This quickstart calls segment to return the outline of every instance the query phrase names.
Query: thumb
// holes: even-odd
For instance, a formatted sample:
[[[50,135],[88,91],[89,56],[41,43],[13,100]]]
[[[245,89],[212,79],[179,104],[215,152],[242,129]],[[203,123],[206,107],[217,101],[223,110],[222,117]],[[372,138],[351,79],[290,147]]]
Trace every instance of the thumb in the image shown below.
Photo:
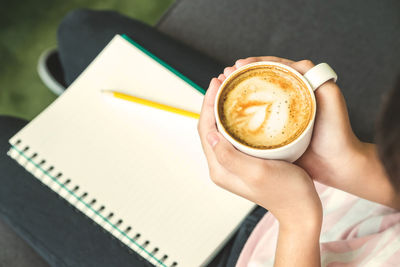
[[[266,169],[266,161],[256,157],[250,156],[242,152],[237,150],[231,143],[218,132],[214,131],[215,132],[210,132],[207,136],[207,140],[212,148],[216,158],[220,165],[230,172],[240,177],[244,180],[253,179],[257,179],[265,175]]]
[[[331,126],[343,131],[343,128],[351,128],[346,104],[344,97],[340,89],[332,80],[323,84],[319,89],[315,91],[315,95],[318,107],[317,108],[317,116],[319,121],[323,121],[331,124]]]

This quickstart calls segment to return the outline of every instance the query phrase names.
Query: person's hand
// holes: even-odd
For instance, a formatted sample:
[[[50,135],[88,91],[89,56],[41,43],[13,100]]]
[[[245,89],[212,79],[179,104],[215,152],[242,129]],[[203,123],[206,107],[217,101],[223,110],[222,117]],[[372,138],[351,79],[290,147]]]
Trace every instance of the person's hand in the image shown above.
[[[317,104],[317,109],[315,122],[312,139],[310,145],[306,151],[296,164],[304,168],[313,179],[320,182],[333,187],[344,189],[349,178],[349,174],[355,168],[354,161],[363,152],[365,145],[359,141],[352,131],[344,98],[338,86],[334,82],[330,81],[325,83],[315,91],[315,95]],[[230,74],[235,70],[247,64],[260,61],[273,61],[285,64],[293,68],[303,75],[315,65],[310,60],[304,60],[296,62],[291,60],[275,57],[250,57],[252,58],[243,59],[236,61],[235,65],[224,69],[224,78]]]
[[[313,226],[320,227],[322,216],[322,210],[321,203],[311,178],[303,169],[293,164],[282,161],[272,160],[265,160],[253,157],[236,150],[217,130],[214,112],[214,104],[216,93],[224,78],[224,75],[220,74],[219,79],[213,78],[205,96],[198,125],[198,129],[203,149],[207,159],[211,178],[217,185],[231,192],[243,197],[264,207],[270,211],[278,220],[282,226],[293,227]]]

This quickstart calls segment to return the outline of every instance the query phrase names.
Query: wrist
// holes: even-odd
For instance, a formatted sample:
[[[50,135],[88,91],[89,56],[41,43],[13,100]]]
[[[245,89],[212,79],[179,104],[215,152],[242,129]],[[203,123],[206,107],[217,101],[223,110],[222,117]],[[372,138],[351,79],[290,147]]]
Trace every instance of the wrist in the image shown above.
[[[400,197],[390,180],[378,156],[375,144],[368,143],[364,143],[358,157],[358,160],[355,166],[355,170],[358,170],[355,177],[362,177],[362,191],[355,193],[357,195],[369,200],[391,207],[396,209],[400,209]]]
[[[290,226],[286,227],[280,224],[279,227],[279,233],[274,265],[275,267],[280,266],[320,266],[321,262],[320,257],[320,226],[309,227],[311,225],[307,224],[308,227],[303,227],[304,228]]]
[[[321,202],[318,197],[318,201],[314,201],[311,203],[306,204],[309,208],[305,210],[296,210],[300,212],[290,212],[290,214],[282,214],[277,219],[279,223],[279,229],[283,232],[298,233],[300,234],[306,232],[314,233],[319,235],[322,226],[323,216],[323,211]]]
[[[339,158],[339,162],[336,162],[335,169],[342,172],[340,177],[349,177],[354,176],[357,171],[359,166],[364,163],[364,162],[367,157],[367,150],[368,144],[361,141],[354,136],[353,136],[352,140],[347,144],[344,153]]]
[[[306,192],[303,192],[303,197],[299,196],[299,199],[294,203],[290,205],[285,205],[278,210],[270,209],[270,212],[275,216],[279,223],[280,227],[285,230],[292,231],[297,231],[303,229],[311,230],[314,229],[320,229],[322,223],[323,213],[323,209],[321,201],[313,183],[309,175],[303,170],[304,175],[303,177],[306,181],[310,183],[310,186]]]
[[[278,220],[279,222],[279,231],[283,233],[300,234],[300,235],[305,233],[310,234],[317,235],[319,236],[321,230],[322,224],[322,211],[320,215],[311,215],[307,218],[306,219],[294,220],[288,221],[290,220]]]
[[[329,186],[346,191],[346,188],[353,179],[359,175],[359,170],[360,166],[364,165],[366,160],[368,157],[367,152],[368,148],[368,144],[360,141],[354,136],[354,138],[350,138],[348,142],[345,145],[344,144],[339,156],[335,157],[321,159],[321,161],[316,160],[313,164],[317,164],[324,169],[323,173],[318,173],[313,176],[315,180]]]
[[[278,241],[274,266],[320,266],[320,239],[321,225],[318,223],[297,224],[297,222],[292,222],[292,225],[280,224],[279,229]]]

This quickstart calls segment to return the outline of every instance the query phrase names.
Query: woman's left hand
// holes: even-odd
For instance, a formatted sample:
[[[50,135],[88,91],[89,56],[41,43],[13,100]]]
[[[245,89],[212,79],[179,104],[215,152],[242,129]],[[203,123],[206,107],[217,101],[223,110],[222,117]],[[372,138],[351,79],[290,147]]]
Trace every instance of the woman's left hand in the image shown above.
[[[293,164],[287,162],[275,160],[266,160],[250,156],[237,150],[217,130],[214,112],[214,103],[217,91],[225,77],[222,73],[218,79],[213,77],[204,99],[202,109],[198,125],[198,129],[203,149],[207,159],[211,178],[215,184],[229,191],[245,198],[262,206],[268,210],[277,218],[281,225],[285,225],[289,226],[294,224],[311,225],[317,223],[317,227],[321,225],[322,219],[322,208],[320,200],[312,180],[306,172],[301,168]]]

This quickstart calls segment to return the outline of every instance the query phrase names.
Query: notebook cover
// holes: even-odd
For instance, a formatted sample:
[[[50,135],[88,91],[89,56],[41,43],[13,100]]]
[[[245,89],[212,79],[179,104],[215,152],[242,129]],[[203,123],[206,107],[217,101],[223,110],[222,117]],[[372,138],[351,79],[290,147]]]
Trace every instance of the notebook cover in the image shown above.
[[[197,132],[197,123],[195,119],[116,99],[106,98],[99,92],[104,89],[112,89],[196,112],[200,111],[203,96],[198,90],[194,90],[192,84],[146,52],[117,35],[71,86],[67,91],[9,141],[12,147],[8,153],[37,178],[133,250],[156,266],[204,266],[209,262],[234,232],[245,217],[254,208],[254,204],[216,186],[210,181],[207,165]]]

